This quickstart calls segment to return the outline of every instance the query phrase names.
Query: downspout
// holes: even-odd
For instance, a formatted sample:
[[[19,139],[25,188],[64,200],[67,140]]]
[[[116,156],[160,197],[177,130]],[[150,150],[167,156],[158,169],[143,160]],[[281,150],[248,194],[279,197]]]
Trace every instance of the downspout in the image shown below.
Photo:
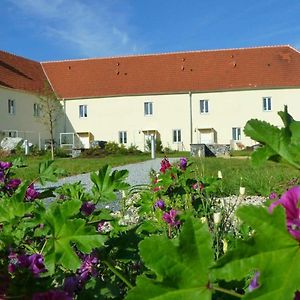
[[[66,121],[67,123],[66,118],[67,120],[66,113],[66,101],[63,97],[63,103],[64,117],[64,133],[66,133],[67,128]]]
[[[189,100],[190,116],[190,145],[194,144],[193,143],[193,121],[192,106],[192,93],[193,92],[189,91]]]

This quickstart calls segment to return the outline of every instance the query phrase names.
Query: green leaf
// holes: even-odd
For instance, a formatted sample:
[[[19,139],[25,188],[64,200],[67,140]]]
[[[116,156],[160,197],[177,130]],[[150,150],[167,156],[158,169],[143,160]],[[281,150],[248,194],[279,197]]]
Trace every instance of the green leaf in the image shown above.
[[[39,180],[42,185],[44,185],[47,181],[56,182],[57,180],[57,176],[65,174],[65,171],[62,169],[53,166],[53,160],[48,160],[50,161],[46,161],[39,164]]]
[[[30,202],[25,202],[24,200],[28,184],[27,182],[23,182],[14,193],[11,197],[5,196],[1,199],[0,204],[0,222],[12,222],[13,220],[22,218],[24,215],[32,211],[34,205]]]
[[[285,127],[280,129],[264,121],[260,121],[256,119],[249,120],[246,125],[244,129],[245,134],[263,145],[259,150],[256,150],[252,156],[254,163],[260,163],[275,156],[280,156],[289,163],[296,168],[300,169],[300,148],[299,131],[298,131],[300,127],[299,122],[296,121],[288,114],[286,106],[285,110],[278,113],[283,121]]]
[[[136,299],[196,299],[211,299],[211,291],[208,287],[210,282],[209,269],[213,261],[213,254],[211,237],[208,231],[206,224],[202,224],[199,220],[188,218],[183,226],[182,231],[178,239],[171,240],[164,236],[153,236],[142,241],[139,246],[142,259],[144,260],[146,266],[153,271],[156,276],[154,280],[141,275],[137,281],[137,286],[128,293],[127,300]]]
[[[239,218],[255,230],[253,237],[246,241],[240,241],[237,245],[236,249],[230,252],[219,261],[214,271],[216,278],[228,281],[245,278],[252,271],[260,271],[259,281],[260,287],[253,291],[245,294],[244,299],[273,300],[284,300],[294,299],[295,292],[300,289],[300,277],[299,273],[300,263],[300,253],[299,242],[292,237],[288,232],[286,226],[285,213],[283,207],[276,207],[271,215],[265,207],[245,206],[239,209],[237,214]]]
[[[99,170],[97,175],[94,171],[91,175],[91,180],[94,184],[92,191],[94,195],[98,200],[109,201],[116,199],[115,191],[125,190],[129,188],[129,184],[123,181],[125,181],[128,175],[128,170],[122,170],[120,171],[116,170],[111,173],[111,166],[106,165]]]
[[[44,218],[46,223],[50,228],[50,233],[47,244],[45,248],[45,262],[50,273],[54,272],[55,266],[60,264],[64,267],[73,271],[75,271],[80,265],[80,261],[75,251],[74,244],[76,248],[82,252],[88,254],[95,248],[102,246],[106,238],[98,233],[93,226],[87,225],[85,220],[77,218],[72,219],[71,217],[78,213],[81,205],[81,200],[71,200],[61,204],[53,205],[47,212]]]

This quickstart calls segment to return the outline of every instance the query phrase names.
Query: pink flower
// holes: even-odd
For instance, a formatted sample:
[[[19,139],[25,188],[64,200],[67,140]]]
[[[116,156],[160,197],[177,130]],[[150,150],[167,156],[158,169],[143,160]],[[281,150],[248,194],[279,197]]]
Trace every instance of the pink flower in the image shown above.
[[[178,215],[176,210],[172,209],[168,212],[170,213],[165,212],[163,215],[163,220],[171,226],[174,227],[180,225],[180,221],[176,220],[176,216]]]
[[[32,184],[27,188],[26,193],[26,199],[30,201],[36,199],[39,195],[40,193],[36,190],[34,189],[34,185]]]
[[[272,213],[273,209],[278,205],[282,205],[285,209],[286,215],[287,227],[290,234],[300,241],[300,209],[298,206],[299,201],[300,197],[300,186],[297,186],[290,189],[282,195],[282,197],[278,200],[272,203],[269,208],[269,212]]]
[[[165,173],[166,171],[166,170],[171,168],[171,165],[168,159],[166,158],[165,158],[161,161],[161,165],[160,172]]]

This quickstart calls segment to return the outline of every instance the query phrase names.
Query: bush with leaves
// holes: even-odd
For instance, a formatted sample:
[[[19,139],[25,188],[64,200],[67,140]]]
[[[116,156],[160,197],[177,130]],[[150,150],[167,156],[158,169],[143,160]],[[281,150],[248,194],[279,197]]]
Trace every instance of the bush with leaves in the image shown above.
[[[228,213],[214,200],[220,189],[221,179],[211,177],[196,178],[190,167],[190,163],[184,158],[172,165],[166,158],[162,161],[160,171],[152,176],[150,185],[145,188],[139,187],[130,188],[126,181],[127,171],[112,171],[108,165],[90,175],[94,185],[90,193],[86,191],[80,182],[41,192],[35,189],[35,182],[55,181],[60,170],[55,169],[51,162],[41,163],[39,177],[31,183],[14,178],[12,163],[0,162],[0,267],[1,273],[0,298],[43,299],[202,299],[232,299],[291,300],[300,298],[300,282],[298,277],[300,229],[299,186],[293,187],[280,196],[272,193],[267,205],[245,206],[238,208],[236,213],[241,225],[231,223],[226,217]],[[286,127],[280,129],[261,121],[250,120],[244,130],[250,137],[259,141],[263,146],[252,155],[254,163],[279,156],[297,168],[299,164],[297,152],[299,147],[298,130],[300,122],[294,121],[286,110],[280,113]],[[116,201],[121,193],[121,212],[113,212],[105,206],[110,202]],[[127,222],[130,217],[129,210],[134,216],[135,222]],[[227,250],[225,241],[231,238],[232,242]]]

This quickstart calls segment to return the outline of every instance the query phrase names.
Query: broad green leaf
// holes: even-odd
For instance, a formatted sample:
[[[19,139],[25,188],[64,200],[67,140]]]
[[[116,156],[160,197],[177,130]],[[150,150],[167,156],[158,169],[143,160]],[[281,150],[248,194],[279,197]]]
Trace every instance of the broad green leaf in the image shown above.
[[[57,180],[57,176],[65,174],[65,171],[61,169],[54,166],[53,165],[54,160],[48,160],[50,161],[46,161],[39,164],[39,180],[42,185],[44,185],[47,181],[56,182]]]
[[[185,223],[178,239],[172,240],[164,236],[154,236],[147,238],[141,242],[139,247],[142,258],[146,266],[154,272],[156,279],[151,279],[144,276],[140,276],[137,281],[137,286],[130,291],[126,299],[128,300],[135,299],[177,299],[211,299],[211,291],[208,287],[210,281],[209,268],[213,261],[213,253],[211,237],[208,231],[206,224],[202,224],[199,220],[188,218]]]
[[[23,182],[14,193],[13,195],[9,197],[7,196],[3,197],[0,202],[0,222],[12,222],[13,220],[22,218],[24,215],[32,211],[33,207],[33,205],[31,202],[27,202],[24,200],[28,184],[27,182]]]
[[[300,275],[299,271],[300,265],[300,251],[299,242],[292,237],[287,231],[285,217],[285,213],[283,207],[276,207],[271,215],[265,207],[245,206],[239,209],[237,214],[239,218],[255,230],[253,237],[246,241],[240,241],[237,245],[236,249],[230,252],[220,260],[214,270],[215,276],[219,279],[223,279],[227,281],[236,280],[240,280],[250,274],[251,271],[260,271],[259,281],[260,287],[252,292],[247,292],[243,298],[244,299],[271,300],[292,300],[296,291],[300,289]]]
[[[255,119],[248,121],[244,129],[245,134],[258,142],[262,144],[262,148],[260,148],[253,153],[252,158],[254,163],[259,164],[269,159],[280,156],[286,161],[293,166],[300,169],[300,122],[295,120],[288,114],[286,105],[283,111],[278,112],[283,122],[285,127],[281,128],[281,129],[266,122]]]
[[[129,185],[125,181],[128,175],[128,170],[122,170],[120,171],[116,170],[111,173],[111,166],[106,165],[99,170],[97,175],[94,171],[91,175],[91,180],[94,184],[92,191],[94,195],[98,200],[109,201],[116,199],[115,191],[125,190],[129,188]]]
[[[44,251],[45,255],[45,260],[49,273],[54,272],[55,268],[55,265],[61,265],[66,268],[75,271],[80,265],[80,261],[75,251],[74,244],[76,248],[82,252],[88,254],[94,249],[102,246],[106,238],[98,233],[93,226],[87,225],[85,220],[77,218],[72,219],[71,217],[78,213],[81,204],[81,200],[71,200],[61,204],[53,205],[47,212],[44,217],[45,224],[50,227],[50,233],[48,237],[48,241]]]

